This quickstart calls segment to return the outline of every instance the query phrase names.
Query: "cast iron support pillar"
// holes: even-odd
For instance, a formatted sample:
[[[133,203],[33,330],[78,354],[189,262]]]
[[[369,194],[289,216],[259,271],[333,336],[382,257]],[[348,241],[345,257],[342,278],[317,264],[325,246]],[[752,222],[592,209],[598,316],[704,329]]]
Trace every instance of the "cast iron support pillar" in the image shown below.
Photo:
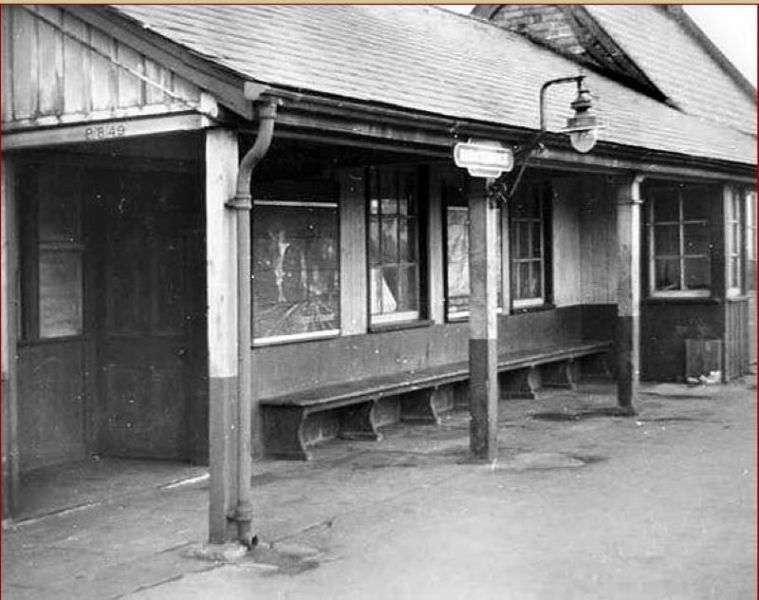
[[[640,187],[642,176],[629,176],[618,182],[616,192],[617,216],[617,243],[618,247],[617,262],[617,301],[618,311],[616,336],[617,358],[617,386],[618,406],[622,411],[631,415],[635,414],[634,406],[637,401],[640,370],[640,306],[641,284],[641,208]]]
[[[497,366],[497,274],[500,267],[497,260],[497,213],[495,201],[488,196],[488,189],[493,180],[470,179],[468,191],[469,215],[469,260],[470,282],[469,348],[470,390],[470,449],[475,458],[492,461],[497,457],[497,431],[499,388]]]

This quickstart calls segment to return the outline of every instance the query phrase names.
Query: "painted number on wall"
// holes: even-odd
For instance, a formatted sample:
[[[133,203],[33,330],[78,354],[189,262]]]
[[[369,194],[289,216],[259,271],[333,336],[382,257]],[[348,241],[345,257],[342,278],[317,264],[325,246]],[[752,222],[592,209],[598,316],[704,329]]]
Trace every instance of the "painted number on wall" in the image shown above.
[[[100,140],[124,136],[126,133],[126,129],[125,125],[104,125],[100,126],[87,127],[84,131],[84,136],[87,141]]]

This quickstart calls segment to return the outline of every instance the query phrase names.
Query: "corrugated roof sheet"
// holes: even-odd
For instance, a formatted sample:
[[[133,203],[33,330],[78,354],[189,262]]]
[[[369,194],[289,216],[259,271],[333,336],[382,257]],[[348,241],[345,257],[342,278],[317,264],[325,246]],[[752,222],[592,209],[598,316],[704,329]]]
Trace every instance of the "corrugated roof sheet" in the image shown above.
[[[246,78],[265,83],[451,117],[535,129],[539,128],[538,91],[544,80],[578,73],[575,63],[479,19],[458,15],[431,6],[353,5],[154,5],[150,6],[122,5],[113,8],[145,27]],[[755,138],[679,112],[604,77],[590,73],[587,82],[608,125],[601,133],[600,139],[626,145],[744,163],[757,163]],[[549,92],[550,128],[561,128],[574,92],[569,85]]]
[[[673,16],[656,6],[636,5],[586,5],[586,9],[626,53],[668,97],[687,113],[719,120],[744,131],[756,132],[756,105],[700,43],[693,38]]]

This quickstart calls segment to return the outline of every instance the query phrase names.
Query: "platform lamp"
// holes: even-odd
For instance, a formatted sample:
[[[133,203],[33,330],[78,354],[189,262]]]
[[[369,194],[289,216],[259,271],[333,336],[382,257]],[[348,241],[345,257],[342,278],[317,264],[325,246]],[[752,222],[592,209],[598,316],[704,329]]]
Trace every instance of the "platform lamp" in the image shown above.
[[[548,88],[555,85],[569,83],[575,83],[577,87],[577,95],[570,105],[574,112],[573,116],[567,119],[567,126],[558,132],[568,134],[572,148],[579,153],[588,153],[596,146],[598,130],[604,127],[592,111],[592,99],[589,91],[584,85],[585,75],[578,75],[550,80],[542,84],[539,97],[540,119],[540,129],[533,138],[517,150],[517,160],[521,163],[513,182],[508,188],[500,177],[491,186],[491,193],[506,203],[514,197],[524,172],[534,152],[541,144],[542,139],[548,131],[545,104],[545,98]]]

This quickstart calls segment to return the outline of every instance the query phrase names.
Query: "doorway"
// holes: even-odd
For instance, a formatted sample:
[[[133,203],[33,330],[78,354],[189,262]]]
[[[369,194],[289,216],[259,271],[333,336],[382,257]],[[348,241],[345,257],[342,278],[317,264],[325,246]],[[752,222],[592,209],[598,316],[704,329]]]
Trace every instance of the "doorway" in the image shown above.
[[[185,166],[133,160],[93,167],[93,161],[58,155],[48,155],[22,161],[15,180],[19,207],[19,262],[20,338],[18,342],[18,416],[17,435],[20,472],[95,457],[206,461],[207,446],[207,407],[204,230],[200,173]]]

